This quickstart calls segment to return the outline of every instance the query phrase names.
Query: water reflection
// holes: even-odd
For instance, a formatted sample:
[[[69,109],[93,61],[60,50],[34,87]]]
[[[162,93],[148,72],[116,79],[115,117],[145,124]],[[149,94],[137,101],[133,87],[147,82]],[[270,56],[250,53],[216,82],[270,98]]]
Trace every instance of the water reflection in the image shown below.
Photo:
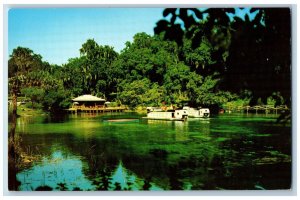
[[[43,159],[38,162],[33,162],[30,168],[22,168],[18,175],[18,180],[22,182],[20,190],[35,190],[48,187],[55,190],[188,190],[211,189],[227,189],[288,188],[290,179],[290,152],[288,148],[290,143],[290,127],[282,127],[274,126],[265,119],[260,121],[252,118],[228,117],[212,118],[204,120],[200,119],[189,119],[185,122],[178,122],[154,120],[147,120],[131,121],[119,123],[107,122],[107,119],[136,118],[140,116],[130,114],[106,115],[102,114],[91,117],[84,116],[70,117],[66,118],[64,123],[44,123],[40,120],[32,121],[21,121],[25,125],[18,124],[16,132],[22,136],[22,146],[31,149],[38,147],[39,151],[32,154],[41,154]],[[269,175],[270,169],[279,172]],[[274,180],[274,184],[267,180]]]
[[[148,120],[145,122],[149,127],[153,128],[154,127],[163,127],[165,128],[164,133],[167,134],[174,134],[174,137],[175,141],[188,141],[189,139],[189,134],[188,129],[189,131],[188,123],[180,121],[174,121],[156,120]]]
[[[115,190],[142,190],[140,189],[149,190],[162,190],[161,188],[156,185],[156,184],[149,181],[149,179],[146,179],[144,180],[138,177],[123,166],[122,162],[120,162],[113,174],[111,178],[112,179],[111,183],[111,187],[112,189],[114,185],[115,186]]]
[[[21,183],[18,189],[22,191],[33,191],[42,189],[62,191],[72,191],[81,190],[85,191],[90,190],[139,190],[143,189],[152,190],[163,190],[150,181],[141,179],[129,170],[124,167],[121,160],[119,163],[111,173],[104,173],[105,170],[92,177],[85,176],[84,172],[88,171],[88,166],[83,162],[81,157],[70,155],[66,155],[61,151],[55,151],[48,157],[44,157],[41,162],[37,163],[32,167],[17,174],[17,180]]]
[[[60,151],[54,151],[50,157],[44,157],[42,161],[31,168],[23,171],[17,174],[17,178],[21,183],[18,190],[27,191],[31,191],[36,190],[40,187],[48,186],[54,190],[75,190],[79,188],[82,190],[94,190],[95,187],[92,184],[86,177],[83,172],[84,165],[78,157],[69,155],[65,155]]]
[[[16,114],[12,114],[8,116],[10,121],[9,125],[8,142],[8,177],[9,181],[8,186],[9,190],[17,190],[17,188],[19,184],[16,178],[16,174],[18,170],[18,161],[20,157],[19,151],[20,139],[19,137],[16,137],[16,130],[17,120],[17,116]]]

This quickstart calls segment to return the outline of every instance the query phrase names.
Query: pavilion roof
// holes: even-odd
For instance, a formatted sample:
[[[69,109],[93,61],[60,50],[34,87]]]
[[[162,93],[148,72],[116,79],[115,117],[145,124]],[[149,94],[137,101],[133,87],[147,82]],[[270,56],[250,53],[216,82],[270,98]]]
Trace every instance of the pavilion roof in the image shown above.
[[[84,95],[77,97],[71,100],[77,102],[87,101],[94,102],[104,101],[106,100],[92,95]]]

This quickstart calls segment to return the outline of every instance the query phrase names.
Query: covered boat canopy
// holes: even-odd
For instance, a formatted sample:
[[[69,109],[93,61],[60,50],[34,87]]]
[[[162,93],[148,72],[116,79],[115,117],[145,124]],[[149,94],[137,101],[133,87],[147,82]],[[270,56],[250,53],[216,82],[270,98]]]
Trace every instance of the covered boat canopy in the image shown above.
[[[77,102],[105,102],[105,99],[100,98],[95,96],[89,95],[83,95],[81,96],[80,96],[76,98],[72,99],[72,101]]]

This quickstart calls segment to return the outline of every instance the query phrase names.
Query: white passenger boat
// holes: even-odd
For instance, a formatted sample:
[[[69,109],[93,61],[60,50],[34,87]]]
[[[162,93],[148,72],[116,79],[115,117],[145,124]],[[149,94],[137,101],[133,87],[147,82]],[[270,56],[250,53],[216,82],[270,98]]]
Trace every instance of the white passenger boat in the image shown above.
[[[210,110],[207,108],[202,108],[198,109],[192,108],[188,106],[184,106],[186,107],[182,107],[184,108],[182,109],[187,111],[189,117],[200,118],[208,118],[210,115]]]
[[[159,107],[147,107],[146,110],[147,108],[147,113],[157,111],[164,111]]]
[[[187,111],[185,110],[173,110],[171,111],[155,111],[147,113],[147,117],[142,117],[146,119],[162,120],[179,121],[185,121],[188,117]]]

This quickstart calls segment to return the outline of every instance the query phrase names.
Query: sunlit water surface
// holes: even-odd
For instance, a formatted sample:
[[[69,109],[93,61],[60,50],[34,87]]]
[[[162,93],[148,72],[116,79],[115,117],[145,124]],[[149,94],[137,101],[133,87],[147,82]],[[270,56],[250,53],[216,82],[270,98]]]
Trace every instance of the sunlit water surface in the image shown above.
[[[177,122],[141,119],[142,115],[131,113],[111,113],[109,114],[76,114],[63,116],[41,117],[24,117],[18,118],[16,132],[22,139],[21,145],[25,155],[30,156],[17,175],[17,179],[20,183],[19,190],[82,190],[86,191],[103,190],[202,190],[210,189],[214,190],[231,189],[286,189],[291,187],[291,125],[283,125],[275,123],[277,115],[262,115],[226,114],[214,116],[209,119],[189,119],[185,122]],[[135,119],[124,121],[109,121],[113,119],[129,119]]]

